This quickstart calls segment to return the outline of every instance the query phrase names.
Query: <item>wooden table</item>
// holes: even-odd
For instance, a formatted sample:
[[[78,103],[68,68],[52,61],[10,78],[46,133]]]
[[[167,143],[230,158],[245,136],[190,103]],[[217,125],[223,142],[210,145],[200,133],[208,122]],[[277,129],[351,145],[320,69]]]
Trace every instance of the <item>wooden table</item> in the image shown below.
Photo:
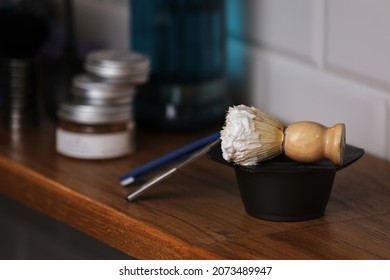
[[[114,160],[90,161],[67,158],[55,152],[54,124],[49,122],[43,124],[37,129],[17,134],[0,130],[0,191],[6,195],[120,250],[136,258],[145,259],[390,259],[390,163],[367,155],[351,166],[337,173],[335,182],[326,213],[322,218],[301,222],[275,222],[256,219],[245,213],[238,191],[233,170],[204,157],[193,163],[174,176],[159,184],[131,204],[123,198],[132,189],[119,186],[119,177],[129,170],[156,157],[188,143],[212,131],[205,131],[194,133],[167,133],[139,132],[137,136],[138,150],[133,156]]]

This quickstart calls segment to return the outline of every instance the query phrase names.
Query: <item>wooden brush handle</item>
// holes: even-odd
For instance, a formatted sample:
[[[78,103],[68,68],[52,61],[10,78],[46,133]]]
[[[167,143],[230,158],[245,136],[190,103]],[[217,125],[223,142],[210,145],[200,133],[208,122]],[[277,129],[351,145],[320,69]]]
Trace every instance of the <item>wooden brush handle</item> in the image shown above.
[[[345,144],[345,125],[341,123],[328,128],[319,123],[307,121],[299,122],[291,124],[286,128],[284,136],[284,153],[291,159],[302,162],[313,162],[326,158],[337,164],[342,164]]]

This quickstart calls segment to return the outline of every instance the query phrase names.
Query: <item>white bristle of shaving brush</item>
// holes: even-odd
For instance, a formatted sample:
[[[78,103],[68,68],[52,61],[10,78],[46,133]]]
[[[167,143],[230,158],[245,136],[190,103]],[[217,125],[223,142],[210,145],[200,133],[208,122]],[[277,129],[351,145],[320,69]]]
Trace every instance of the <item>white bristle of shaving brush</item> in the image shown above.
[[[340,123],[327,127],[319,123],[308,121],[304,121],[293,123],[287,126],[258,109],[254,107],[250,107],[243,105],[230,107],[226,116],[225,125],[221,132],[221,145],[223,158],[227,161],[242,165],[254,165],[262,161],[273,158],[282,153],[291,159],[302,162],[315,162],[323,159],[327,159],[338,165],[343,163],[345,144],[345,123]]]
[[[253,165],[261,161],[273,158],[283,152],[283,141],[285,125],[270,116],[264,112],[256,108],[243,105],[229,107],[226,117],[224,126],[221,132],[221,145],[223,158],[227,161],[242,165]]]

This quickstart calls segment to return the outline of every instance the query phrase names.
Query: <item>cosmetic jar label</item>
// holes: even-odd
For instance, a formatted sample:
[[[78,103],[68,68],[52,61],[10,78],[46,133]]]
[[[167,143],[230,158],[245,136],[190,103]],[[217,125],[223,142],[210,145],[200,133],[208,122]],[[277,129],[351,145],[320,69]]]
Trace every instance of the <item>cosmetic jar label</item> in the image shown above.
[[[67,156],[83,159],[105,159],[123,156],[129,154],[132,150],[130,135],[129,131],[124,131],[112,133],[100,134],[94,134],[80,133],[68,131],[61,128],[57,128],[56,133],[56,139],[57,137],[56,146],[57,152]]]

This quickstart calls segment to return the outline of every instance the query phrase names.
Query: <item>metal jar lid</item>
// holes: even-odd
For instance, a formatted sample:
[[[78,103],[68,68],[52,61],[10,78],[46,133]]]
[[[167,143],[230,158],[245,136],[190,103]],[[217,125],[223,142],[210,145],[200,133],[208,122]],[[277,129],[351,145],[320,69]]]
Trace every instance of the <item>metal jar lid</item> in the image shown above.
[[[132,119],[132,108],[128,105],[104,106],[85,105],[72,103],[61,103],[57,113],[59,118],[65,120],[71,121],[76,123],[85,124],[93,124],[97,125],[102,124],[111,124],[119,122],[128,121]]]
[[[107,80],[94,76],[86,74],[81,74],[74,76],[72,84],[72,99],[77,102],[85,104],[100,105],[107,105],[124,104],[132,102],[135,94],[135,87],[127,84],[116,83],[108,82]]]
[[[150,67],[150,61],[148,57],[142,54],[134,52],[128,52],[112,50],[99,50],[91,52],[87,55],[85,65],[85,69],[89,72],[104,78],[125,79],[130,79],[135,78],[135,80],[140,80],[144,81],[147,77],[149,73]]]

